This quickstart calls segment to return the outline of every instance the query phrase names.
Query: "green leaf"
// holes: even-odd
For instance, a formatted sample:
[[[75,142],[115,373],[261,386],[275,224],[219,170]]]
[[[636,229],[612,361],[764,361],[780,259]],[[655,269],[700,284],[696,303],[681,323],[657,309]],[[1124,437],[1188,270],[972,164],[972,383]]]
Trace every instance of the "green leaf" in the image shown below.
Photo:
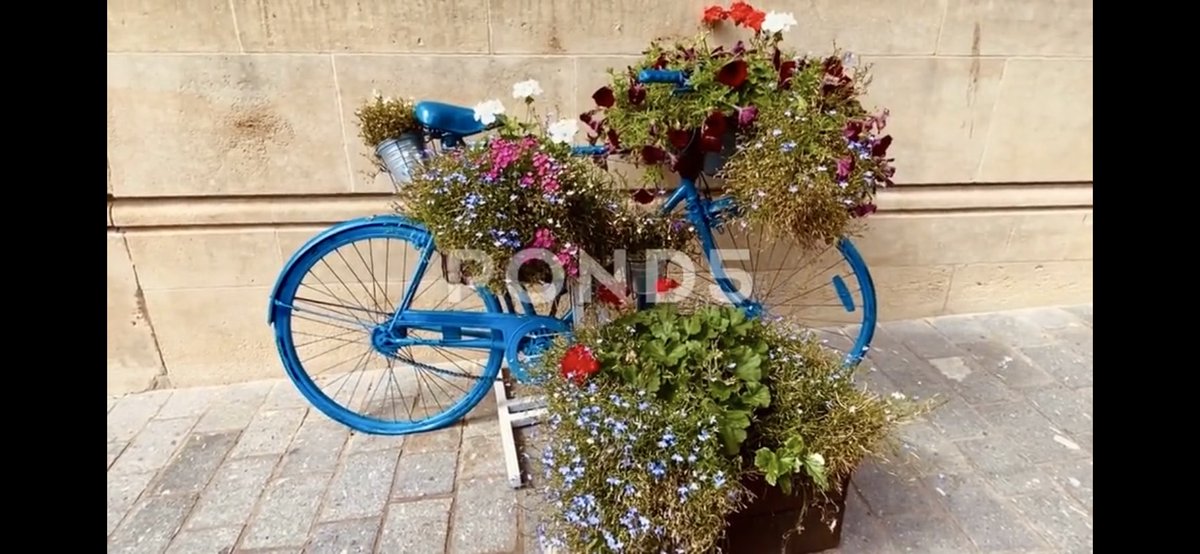
[[[747,385],[747,392],[741,395],[741,399],[744,404],[751,407],[764,408],[769,407],[771,398],[769,389],[760,383],[751,383]]]
[[[804,467],[807,473],[816,485],[822,490],[828,489],[828,482],[826,472],[825,462],[822,455],[818,453],[810,453],[804,460]]]
[[[703,327],[703,325],[698,315],[693,315],[683,320],[683,329],[687,334],[689,336],[699,335]]]
[[[643,355],[645,355],[654,361],[661,363],[665,363],[667,359],[667,354],[664,343],[658,340],[653,340],[645,342],[642,349],[643,351]]]
[[[687,355],[688,349],[687,347],[688,343],[675,343],[665,356],[666,364],[672,367],[679,365],[679,362]]]
[[[765,473],[770,471],[775,467],[776,455],[770,449],[763,447],[756,451],[755,460],[755,466]]]
[[[794,435],[787,439],[784,444],[784,449],[796,456],[800,455],[804,452],[805,448],[804,442],[802,437],[798,435]]]
[[[709,385],[709,394],[712,398],[723,401],[728,400],[734,389],[732,386],[723,381],[712,381]]]
[[[726,410],[718,419],[718,433],[722,438],[726,453],[736,455],[740,450],[741,445],[747,437],[745,429],[750,426],[749,412],[744,410]]]
[[[760,355],[751,353],[745,356],[737,362],[737,367],[734,374],[740,379],[747,382],[756,383],[760,381],[762,377],[761,365],[762,359]]]
[[[779,480],[781,490],[786,494],[792,494],[792,480],[790,475],[784,475],[780,481]]]

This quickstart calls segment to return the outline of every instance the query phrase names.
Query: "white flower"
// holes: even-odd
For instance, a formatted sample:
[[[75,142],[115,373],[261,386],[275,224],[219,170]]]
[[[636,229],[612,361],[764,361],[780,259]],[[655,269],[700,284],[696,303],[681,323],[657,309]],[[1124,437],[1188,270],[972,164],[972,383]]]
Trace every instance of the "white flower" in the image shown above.
[[[505,106],[497,99],[492,99],[480,103],[474,106],[474,119],[486,125],[490,125],[496,121],[496,116],[505,112]]]
[[[892,398],[898,400],[905,400],[906,396],[902,393],[897,391],[898,392],[893,392],[891,395]]]
[[[543,90],[537,80],[531,79],[513,84],[512,95],[514,99],[523,99],[530,98],[542,94]]]
[[[575,119],[563,119],[549,125],[547,131],[551,140],[558,143],[570,143],[578,130],[578,126]]]
[[[798,23],[791,13],[781,13],[772,11],[767,14],[761,26],[762,30],[772,34],[779,32],[787,32],[793,26]]]

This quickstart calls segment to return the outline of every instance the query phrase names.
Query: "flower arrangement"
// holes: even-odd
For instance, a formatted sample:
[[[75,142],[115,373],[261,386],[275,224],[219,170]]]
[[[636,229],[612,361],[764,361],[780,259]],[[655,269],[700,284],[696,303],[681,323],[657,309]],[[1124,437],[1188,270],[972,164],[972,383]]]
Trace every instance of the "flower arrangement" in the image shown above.
[[[528,116],[523,119],[509,116],[500,100],[485,100],[474,107],[476,119],[498,132],[492,137],[427,159],[409,183],[399,191],[399,205],[408,216],[428,227],[441,251],[470,250],[484,253],[483,259],[471,258],[464,260],[463,274],[480,280],[498,292],[506,292],[513,283],[550,283],[555,265],[560,266],[568,279],[579,274],[582,255],[591,256],[597,263],[611,267],[615,251],[683,247],[691,229],[679,221],[654,214],[643,213],[620,197],[615,177],[591,159],[572,155],[570,144],[579,127],[573,118],[550,123],[538,120],[533,98],[543,92],[536,80],[526,80],[513,85],[513,97],[524,101]],[[508,270],[512,261],[522,262],[514,280]]]
[[[880,135],[886,122],[886,112],[872,116],[863,106],[860,99],[869,81],[869,67],[856,67],[852,56],[837,53],[823,58],[796,55],[782,46],[783,35],[797,22],[791,14],[761,11],[739,0],[728,9],[713,5],[705,10],[701,22],[710,29],[695,36],[672,41],[654,40],[639,63],[622,71],[611,70],[612,81],[592,94],[597,108],[580,115],[592,142],[602,142],[635,163],[674,170],[687,178],[697,178],[703,171],[721,177],[751,222],[763,224],[766,231],[795,236],[804,243],[828,242],[850,231],[852,221],[874,211],[873,199],[878,187],[891,185],[894,172],[887,154],[892,138]],[[687,76],[687,89],[641,83],[637,74],[644,69],[680,70]],[[711,30],[731,26],[731,31],[752,33],[732,46],[710,46]],[[662,174],[650,171],[647,175],[658,185]]]
[[[498,291],[507,291],[506,269],[516,253],[528,249],[541,249],[553,256],[569,275],[578,274],[580,247],[591,250],[602,237],[594,231],[602,228],[612,212],[617,208],[615,190],[601,170],[587,160],[571,156],[569,147],[535,135],[518,137],[501,136],[429,159],[423,168],[399,194],[409,216],[422,223],[431,231],[441,251],[475,250],[484,252],[490,264],[488,269],[465,267],[467,274],[488,275],[488,284]],[[531,262],[522,266],[519,280],[547,282],[551,274],[547,263]]]
[[[393,139],[419,129],[413,111],[415,103],[411,100],[385,97],[376,90],[368,100],[354,112],[359,122],[359,135],[365,146],[373,150],[381,143],[389,139]]]
[[[541,455],[547,511],[543,516],[542,540],[566,551],[710,552],[721,538],[728,517],[752,502],[747,485],[758,480],[804,499],[806,507],[824,509],[827,495],[843,490],[851,472],[867,454],[878,452],[895,426],[921,409],[900,397],[881,397],[859,390],[837,356],[807,334],[778,322],[746,319],[740,310],[726,306],[703,306],[689,311],[662,306],[621,316],[605,326],[580,330],[572,345],[559,344],[544,358],[550,430]]]

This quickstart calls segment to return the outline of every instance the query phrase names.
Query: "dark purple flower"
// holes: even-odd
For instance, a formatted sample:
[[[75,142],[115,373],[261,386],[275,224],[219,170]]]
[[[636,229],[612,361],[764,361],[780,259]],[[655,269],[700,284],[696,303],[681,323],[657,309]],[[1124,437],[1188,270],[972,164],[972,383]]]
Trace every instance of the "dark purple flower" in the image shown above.
[[[666,159],[666,152],[659,148],[647,145],[642,148],[641,153],[643,160],[648,164],[654,164],[662,162]]]
[[[736,59],[722,66],[716,77],[717,81],[732,88],[738,88],[747,80],[748,74],[748,64],[744,60]]]
[[[851,141],[857,141],[862,131],[862,123],[857,121],[849,121],[846,125],[843,131],[844,138]]]
[[[628,92],[628,99],[632,105],[636,106],[642,103],[646,97],[646,89],[644,85],[639,82],[633,82]]]
[[[877,211],[877,206],[870,202],[854,206],[850,210],[854,217],[862,217]]]
[[[746,52],[746,47],[743,41],[739,40],[735,45],[731,51],[733,55],[737,56],[742,54]]]
[[[893,140],[890,135],[884,135],[872,148],[871,155],[875,157],[882,157],[886,155],[887,151]]]
[[[667,134],[669,142],[678,150],[682,150],[687,147],[691,140],[691,134],[690,132],[678,129],[669,130]]]
[[[605,86],[597,90],[592,96],[597,105],[606,108],[612,107],[615,103],[615,97],[613,91],[610,87]]]

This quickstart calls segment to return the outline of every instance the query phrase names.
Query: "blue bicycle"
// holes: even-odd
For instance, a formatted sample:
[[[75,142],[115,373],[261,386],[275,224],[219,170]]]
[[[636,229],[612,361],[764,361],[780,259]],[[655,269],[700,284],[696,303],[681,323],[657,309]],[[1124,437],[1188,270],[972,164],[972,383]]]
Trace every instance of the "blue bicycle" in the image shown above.
[[[348,221],[331,227],[305,243],[285,265],[270,296],[269,319],[286,372],[305,398],[326,415],[355,430],[371,434],[400,435],[440,429],[459,420],[488,394],[504,363],[517,381],[528,381],[527,363],[552,338],[571,331],[571,307],[536,305],[527,297],[499,297],[485,287],[466,285],[451,277],[430,233],[418,223],[399,215],[380,215]],[[696,273],[750,315],[792,317],[821,333],[830,346],[844,352],[847,365],[859,364],[872,339],[876,322],[876,292],[866,265],[850,240],[844,238],[822,252],[764,240],[737,225],[726,224],[738,209],[730,196],[713,197],[703,174],[685,177],[661,206],[664,213],[682,209],[695,228],[704,253]],[[466,138],[489,130],[474,119],[473,109],[422,101],[414,111],[426,138],[446,149],[461,146]],[[680,72],[647,70],[640,73],[641,82],[685,86],[685,78]],[[577,146],[576,155],[604,155],[604,147]],[[728,252],[746,253],[733,260]],[[737,275],[729,265],[740,262]]]

